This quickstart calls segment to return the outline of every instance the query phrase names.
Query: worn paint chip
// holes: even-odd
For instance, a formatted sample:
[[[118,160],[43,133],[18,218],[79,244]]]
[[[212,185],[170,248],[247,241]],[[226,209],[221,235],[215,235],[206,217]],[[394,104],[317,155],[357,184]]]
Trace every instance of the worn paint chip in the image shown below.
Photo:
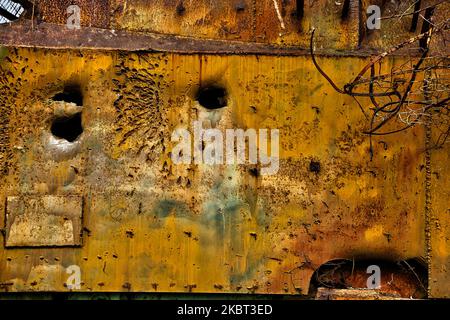
[[[54,246],[81,246],[82,197],[76,196],[13,196],[7,198],[6,213],[6,236],[5,247],[31,247]]]

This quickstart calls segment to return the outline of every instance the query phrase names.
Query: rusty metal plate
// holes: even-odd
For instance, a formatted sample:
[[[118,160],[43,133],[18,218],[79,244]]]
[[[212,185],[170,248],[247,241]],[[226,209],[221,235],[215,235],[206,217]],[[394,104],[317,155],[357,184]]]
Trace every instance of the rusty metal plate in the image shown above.
[[[312,29],[317,30],[314,43],[320,64],[340,87],[367,65],[370,55],[420,33],[421,25],[411,32],[412,14],[401,20],[388,19],[381,30],[363,31],[368,4],[378,4],[385,15],[407,12],[415,1],[330,1],[232,0],[228,1],[138,0],[85,1],[45,0],[36,4],[36,19],[0,26],[0,43],[9,47],[0,66],[0,207],[5,246],[0,248],[0,291],[71,291],[66,270],[79,269],[80,281],[74,290],[95,291],[306,294],[314,284],[313,278],[325,263],[336,260],[427,261],[428,273],[412,274],[430,297],[449,297],[450,243],[449,237],[448,148],[435,148],[429,143],[437,133],[418,126],[394,135],[368,137],[363,133],[367,123],[350,96],[340,95],[327,84],[310,59],[309,44]],[[173,156],[177,147],[172,138],[175,131],[182,128],[195,141],[195,122],[226,136],[227,130],[277,130],[281,141],[276,174],[263,176],[261,163],[251,165],[195,162],[175,163]],[[404,54],[417,52],[412,47],[398,50],[377,68],[387,74],[395,67],[412,61]],[[331,290],[319,290],[318,298],[381,298],[375,293]],[[415,290],[414,281],[398,282],[398,275],[383,266],[383,286]],[[67,5],[79,4],[82,19],[80,29],[66,28]],[[200,92],[222,92],[213,108],[204,105]],[[63,126],[55,129],[61,118],[78,121],[68,134]],[[366,270],[361,270],[352,287],[364,287]],[[441,5],[435,17],[445,17],[450,7]],[[441,37],[431,43],[431,52],[442,48]],[[369,98],[360,98],[365,108],[372,104]],[[428,287],[420,281],[428,276]]]
[[[323,263],[338,258],[410,259],[425,256],[424,179],[424,132],[420,127],[381,139],[382,143],[374,143],[374,159],[368,158],[370,142],[362,133],[365,122],[360,110],[348,107],[354,99],[338,94],[324,83],[308,56],[290,57],[239,55],[189,55],[142,52],[115,52],[12,48],[1,64],[0,97],[2,112],[1,186],[0,193],[3,198],[26,191],[38,196],[79,194],[85,199],[83,217],[83,246],[75,249],[59,248],[0,248],[0,283],[13,283],[6,290],[16,291],[45,290],[68,290],[61,286],[67,280],[54,274],[73,264],[81,269],[80,291],[184,292],[307,294],[312,273]],[[170,136],[177,127],[191,129],[192,121],[205,121],[220,131],[232,128],[278,128],[281,136],[279,170],[275,175],[262,176],[258,167],[242,165],[175,164],[170,156],[174,146]],[[83,131],[76,140],[55,149],[51,137],[51,122],[61,110],[73,110],[73,104],[55,98],[64,88],[75,84],[79,86]],[[350,75],[359,71],[368,59],[320,57],[321,66],[337,79],[346,70]],[[199,89],[214,84],[227,90],[226,107],[207,111],[197,98]],[[50,273],[32,286],[37,271]],[[38,254],[43,260],[26,259]]]
[[[237,40],[247,42],[254,42],[278,44],[285,46],[295,45],[308,46],[311,28],[315,27],[321,30],[318,39],[318,43],[329,48],[340,49],[354,49],[358,48],[359,26],[359,1],[351,0],[347,19],[342,19],[343,2],[327,0],[314,1],[248,0],[216,1],[212,2],[203,0],[183,1],[151,1],[134,0],[128,1],[116,0],[111,3],[113,13],[111,26],[116,29],[162,33],[208,39]]]
[[[18,197],[14,196],[12,197],[7,197],[6,212],[6,237],[5,243],[6,247],[39,247],[46,246],[50,247],[57,246],[77,246],[81,245],[81,237],[82,199],[78,196],[48,196],[34,197],[24,196]]]
[[[317,37],[318,48],[323,47],[334,49],[357,49],[359,42],[360,10],[359,1],[351,0],[347,10],[342,2],[330,0],[308,1],[262,0],[264,1],[248,0],[208,1],[203,0],[181,1],[176,0],[152,1],[133,0],[129,1],[117,0],[88,1],[84,0],[71,1],[65,0],[44,0],[36,2],[32,13],[27,12],[26,17],[35,19],[34,26],[38,27],[40,23],[58,24],[64,29],[72,17],[68,8],[75,5],[80,15],[80,27],[100,28],[115,30],[124,30],[142,33],[162,34],[201,39],[228,40],[270,44],[284,47],[295,46],[308,47],[311,28],[318,28]],[[21,42],[20,36],[16,40],[16,45]],[[96,37],[91,37],[90,41],[95,43]]]
[[[406,1],[392,1],[388,3],[381,1],[301,1],[267,0],[263,1],[241,0],[209,2],[200,0],[192,1],[125,1],[121,0],[109,1],[87,1],[45,0],[35,4],[34,18],[32,22],[28,11],[22,20],[0,26],[0,44],[10,46],[44,47],[51,48],[86,48],[128,50],[153,50],[169,52],[243,54],[243,53],[292,55],[307,54],[312,30],[315,29],[315,44],[317,53],[340,55],[364,55],[380,53],[420,33],[421,23],[411,32],[412,14],[406,14],[400,22],[396,19],[383,19],[383,27],[379,30],[365,30],[365,24],[368,18],[366,10],[368,6],[376,4],[381,8],[384,17],[406,12],[414,7],[414,0]],[[67,13],[68,7],[77,4],[80,14],[80,29],[68,27],[71,15]],[[431,48],[445,51],[444,38],[448,31],[444,31],[441,37],[432,41]],[[442,4],[435,9],[435,15],[442,21],[447,14],[450,6]],[[399,49],[395,54],[416,55],[418,50],[414,47]],[[422,1],[424,6],[430,5],[431,1]]]

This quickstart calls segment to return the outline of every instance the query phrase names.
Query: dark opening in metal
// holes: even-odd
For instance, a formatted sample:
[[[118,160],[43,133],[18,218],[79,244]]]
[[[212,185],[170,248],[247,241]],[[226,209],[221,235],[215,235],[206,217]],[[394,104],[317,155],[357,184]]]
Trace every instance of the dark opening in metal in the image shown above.
[[[56,94],[52,99],[55,101],[62,101],[72,103],[74,103],[79,106],[82,106],[83,102],[83,98],[82,96],[81,89],[77,86],[70,85],[65,87],[63,92]]]
[[[216,86],[209,86],[205,87],[201,87],[197,95],[197,99],[200,104],[204,107],[208,109],[217,109],[225,107],[227,104],[227,94],[226,90],[222,87]]]
[[[54,120],[51,127],[51,132],[55,137],[67,140],[67,141],[72,142],[76,140],[82,133],[83,131],[81,117],[81,113],[76,113],[75,115],[63,117],[59,117]]]
[[[369,289],[367,285],[372,283],[370,276],[373,275],[373,271],[369,271],[369,266],[375,266],[379,268],[380,272],[379,274],[380,286],[377,290],[381,294],[391,294],[398,297],[420,299],[426,298],[428,285],[428,273],[426,267],[421,260],[413,259],[398,261],[392,261],[380,259],[360,259],[354,260],[339,259],[328,261],[317,268],[311,278],[309,293],[312,296],[316,296],[318,288],[337,289]]]

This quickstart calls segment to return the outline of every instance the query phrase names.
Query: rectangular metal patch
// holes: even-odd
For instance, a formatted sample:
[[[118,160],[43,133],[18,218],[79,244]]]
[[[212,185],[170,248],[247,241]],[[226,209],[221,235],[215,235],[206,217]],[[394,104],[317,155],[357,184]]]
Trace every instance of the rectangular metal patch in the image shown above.
[[[6,234],[5,247],[35,247],[58,246],[81,246],[82,206],[82,197],[78,196],[14,196],[7,197],[6,210]]]

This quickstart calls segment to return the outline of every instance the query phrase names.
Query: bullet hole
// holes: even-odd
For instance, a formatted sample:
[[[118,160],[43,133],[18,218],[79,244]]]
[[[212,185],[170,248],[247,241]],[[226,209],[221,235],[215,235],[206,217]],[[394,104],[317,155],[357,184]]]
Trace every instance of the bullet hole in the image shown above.
[[[316,161],[311,161],[309,165],[309,170],[310,172],[319,173],[321,169],[321,165],[320,162]]]
[[[76,140],[82,133],[83,131],[81,117],[81,113],[77,113],[71,116],[58,117],[53,120],[51,127],[51,132],[55,137],[67,140],[67,141],[72,142]]]
[[[227,102],[227,93],[225,89],[221,87],[215,86],[210,86],[206,87],[201,87],[197,95],[197,101],[204,107],[212,110],[222,108],[226,106]]]
[[[83,106],[83,98],[80,87],[76,85],[67,85],[69,86],[65,86],[63,92],[56,94],[52,99],[52,100],[57,101],[61,101],[70,103],[74,103],[79,106]]]
[[[254,177],[258,177],[259,176],[259,172],[258,168],[253,168],[249,169],[249,171],[250,175]]]
[[[129,282],[125,282],[122,286],[124,289],[131,290],[131,284]]]
[[[189,291],[187,292],[192,292],[193,289],[197,288],[197,285],[195,284],[189,284],[191,285],[186,285],[183,287]]]
[[[240,12],[245,10],[246,6],[245,2],[244,1],[240,1],[237,5],[236,3],[236,7],[235,7],[237,12]]]
[[[186,8],[184,6],[182,1],[177,5],[176,10],[177,14],[180,16],[184,15],[184,14],[186,10]]]
[[[388,148],[388,144],[384,141],[379,141],[379,144],[382,144],[384,150],[386,151]]]
[[[91,236],[91,230],[85,227],[83,227],[83,231],[86,232],[86,233],[88,237]]]
[[[317,106],[311,106],[311,107],[315,112],[318,116],[320,113],[320,108]]]

